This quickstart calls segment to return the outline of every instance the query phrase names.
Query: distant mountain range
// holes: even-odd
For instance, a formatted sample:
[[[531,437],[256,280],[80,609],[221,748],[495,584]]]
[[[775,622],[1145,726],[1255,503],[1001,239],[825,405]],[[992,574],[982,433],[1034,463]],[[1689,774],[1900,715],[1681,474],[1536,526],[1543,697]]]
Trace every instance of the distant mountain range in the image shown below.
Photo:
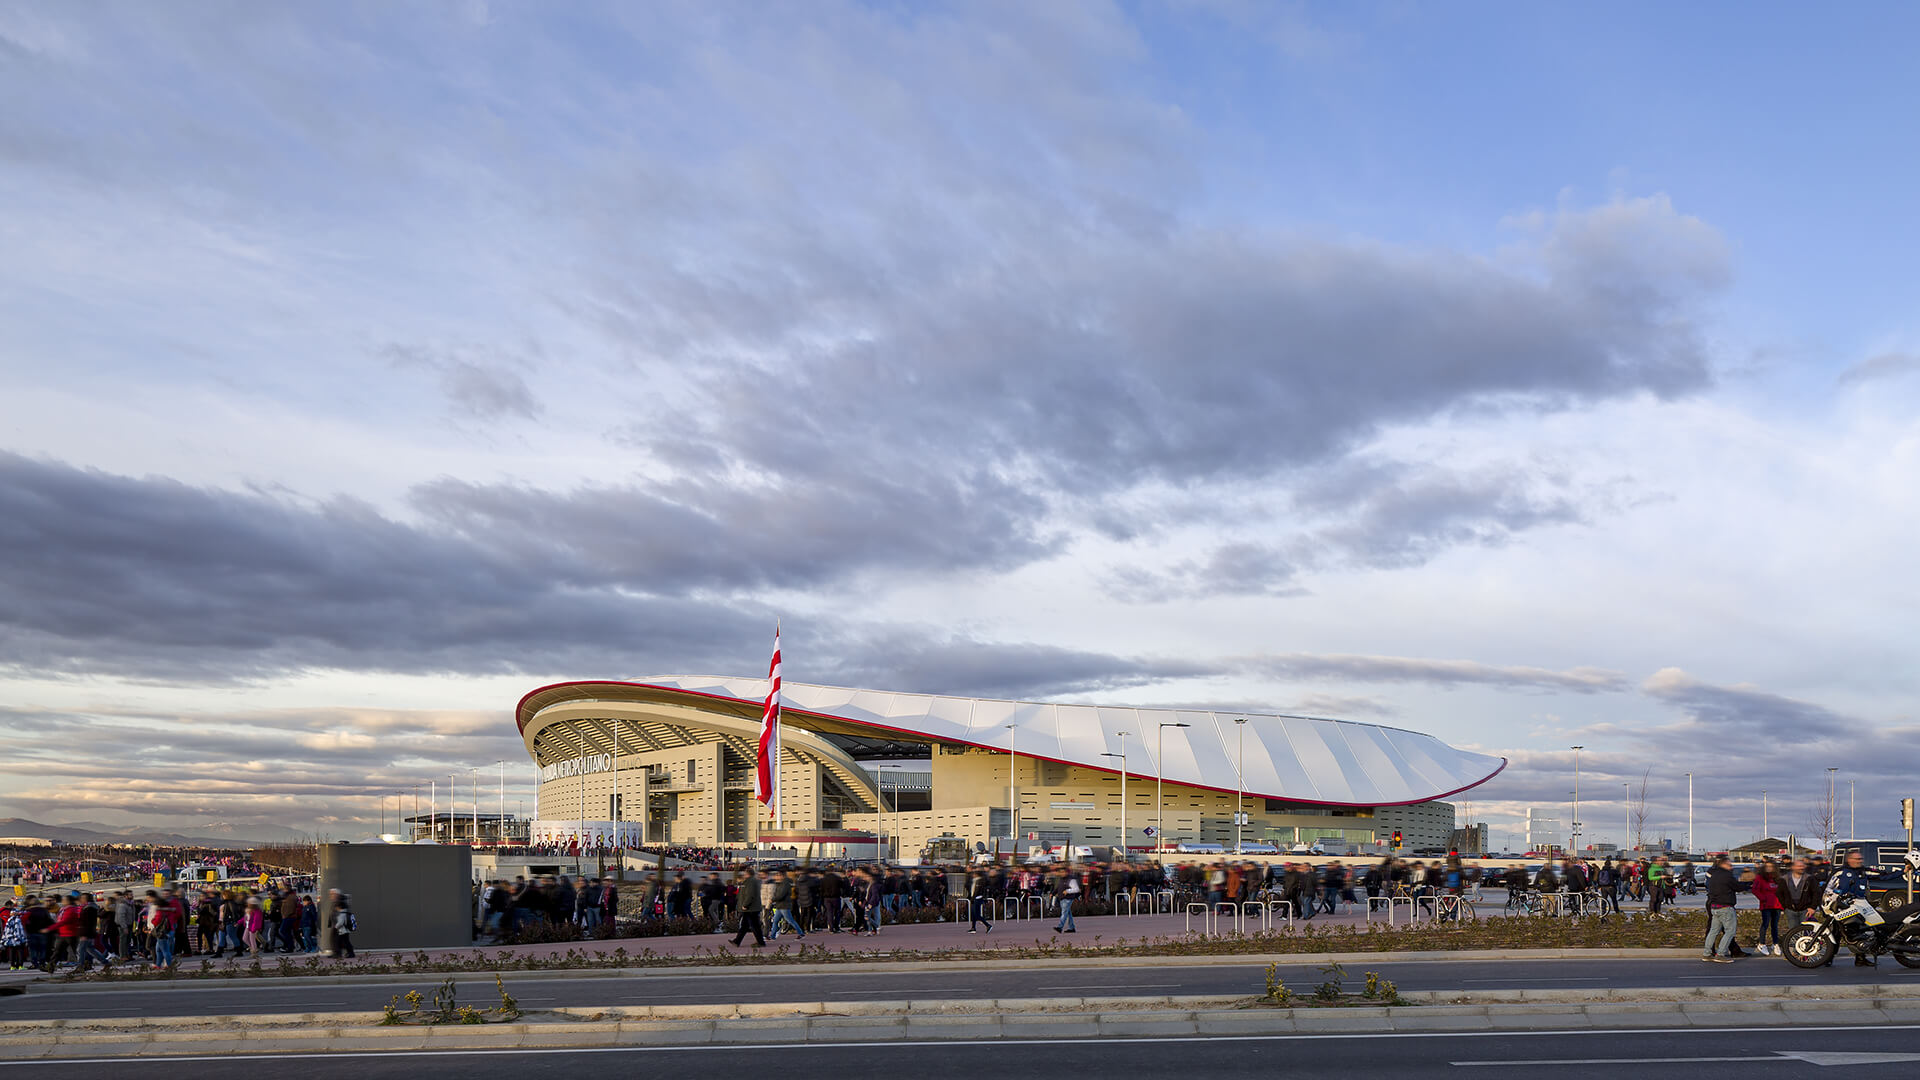
[[[267,843],[301,842],[311,839],[311,835],[287,827],[267,824],[240,824],[217,822],[175,827],[184,830],[179,832],[140,826],[122,826],[90,821],[51,825],[20,818],[0,818],[0,837],[35,837],[77,844],[154,844],[168,846],[249,846]]]

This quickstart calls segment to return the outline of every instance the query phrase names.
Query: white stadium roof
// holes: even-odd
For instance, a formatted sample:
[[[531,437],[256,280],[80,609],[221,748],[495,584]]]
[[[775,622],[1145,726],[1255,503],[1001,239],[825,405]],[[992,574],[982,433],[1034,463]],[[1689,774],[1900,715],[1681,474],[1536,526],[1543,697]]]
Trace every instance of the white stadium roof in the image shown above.
[[[1398,805],[1443,798],[1486,782],[1505,767],[1507,759],[1455,749],[1433,736],[1386,726],[1289,715],[1022,702],[835,687],[784,681],[783,722],[805,727],[810,716],[914,739],[1007,751],[1010,742],[1016,755],[1117,772],[1118,759],[1102,756],[1122,751],[1121,731],[1125,733],[1126,768],[1133,777],[1153,778],[1155,749],[1162,725],[1187,724],[1164,729],[1164,780],[1223,791],[1235,791],[1236,719],[1245,718],[1244,790],[1253,797],[1336,806]],[[625,681],[582,681],[537,688],[521,700],[516,719],[523,732],[534,714],[553,705],[598,700],[630,702],[665,694],[685,705],[705,702],[737,714],[743,704],[759,705],[768,687],[761,677],[664,676]]]

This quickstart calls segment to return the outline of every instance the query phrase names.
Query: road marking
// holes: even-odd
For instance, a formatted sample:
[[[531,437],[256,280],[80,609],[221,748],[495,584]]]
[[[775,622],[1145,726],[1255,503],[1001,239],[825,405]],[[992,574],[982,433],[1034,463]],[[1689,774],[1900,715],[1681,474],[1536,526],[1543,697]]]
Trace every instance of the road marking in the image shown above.
[[[1920,1054],[1904,1053],[1797,1051],[1780,1051],[1781,1056],[1801,1060],[1820,1066],[1837,1066],[1905,1062],[1920,1062]]]
[[[1111,984],[1052,986],[1036,986],[1035,990],[1073,990],[1118,989],[1169,988],[1176,988],[1185,984],[1179,983],[1133,983],[1131,984]]]
[[[858,990],[833,992],[832,996],[849,996],[878,993],[895,994],[929,994],[940,993],[973,992],[971,988],[962,987],[958,988],[886,988],[882,990]]]
[[[1551,977],[1549,978],[1524,978],[1519,981],[1534,982],[1583,982],[1606,981],[1606,977]],[[1463,979],[1462,982],[1471,983],[1490,983],[1507,982],[1509,979]]]
[[[1263,1035],[1254,1036],[1078,1037],[1074,1038],[813,1042],[655,1046],[511,1048],[484,1050],[343,1051],[325,1052],[167,1056],[165,1062],[196,1062],[244,1060],[341,1060],[347,1058],[412,1058],[586,1054],[735,1052],[745,1050],[803,1050],[860,1048],[876,1052],[891,1048],[1028,1046],[1057,1046],[1067,1042],[1111,1046],[1117,1041],[1144,1044],[1383,1040],[1412,1039],[1485,1039],[1490,1032],[1370,1032]],[[1496,1033],[1503,1038],[1677,1034],[1776,1034],[1782,1029],[1774,1027],[1649,1029],[1643,1028],[1504,1031]],[[11,1067],[50,1065],[124,1064],[130,1057],[12,1059],[5,1063]],[[1917,1031],[1913,1025],[1851,1025],[1793,1028],[1796,1032]],[[1567,1058],[1542,1059],[1551,1064],[1564,1064]],[[1779,1061],[1782,1057],[1729,1059]],[[1692,1058],[1678,1061],[1711,1061],[1715,1058]]]
[[[1608,1057],[1603,1059],[1609,1064],[1694,1063],[1723,1062],[1744,1062],[1781,1061],[1781,1056],[1771,1054],[1755,1056],[1656,1057],[1642,1058],[1622,1058]],[[1514,1066],[1544,1066],[1566,1064],[1567,1058],[1551,1059],[1521,1059],[1503,1060],[1453,1061],[1448,1064],[1459,1067]]]
[[[1795,1059],[1819,1066],[1826,1067],[1887,1063],[1920,1062],[1920,1054],[1909,1053],[1795,1051],[1776,1051],[1768,1055],[1756,1056],[1651,1057],[1645,1058],[1605,1058],[1609,1064],[1699,1063],[1718,1062],[1756,1062]],[[1449,1064],[1460,1067],[1511,1066],[1549,1066],[1562,1064],[1568,1059],[1454,1061]]]

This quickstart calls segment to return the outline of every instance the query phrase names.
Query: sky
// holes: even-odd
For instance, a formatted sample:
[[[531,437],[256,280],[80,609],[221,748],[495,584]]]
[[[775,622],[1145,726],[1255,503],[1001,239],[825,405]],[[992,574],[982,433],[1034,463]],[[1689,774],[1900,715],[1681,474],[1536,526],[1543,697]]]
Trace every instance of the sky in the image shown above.
[[[780,619],[787,679],[935,693],[1309,713],[1407,727],[1512,761],[1462,809],[1510,844],[1527,807],[1568,809],[1577,744],[1586,839],[1621,841],[1645,789],[1644,838],[1685,837],[1688,774],[1698,847],[1819,828],[1832,768],[1842,833],[1891,834],[1916,756],[1920,585],[1920,193],[1912,5],[1235,3],[816,3],[0,4],[0,565],[0,816],[149,825],[270,824],[346,837],[378,823],[384,797],[507,770],[508,802],[532,807],[532,774],[510,716],[523,692],[557,679],[761,672]]]

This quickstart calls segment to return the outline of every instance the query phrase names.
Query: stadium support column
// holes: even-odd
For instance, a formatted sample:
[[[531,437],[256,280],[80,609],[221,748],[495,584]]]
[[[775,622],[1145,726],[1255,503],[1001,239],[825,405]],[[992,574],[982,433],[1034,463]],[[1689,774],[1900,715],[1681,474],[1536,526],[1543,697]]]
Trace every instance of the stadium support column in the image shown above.
[[[1019,814],[1017,787],[1017,756],[1015,750],[1015,724],[1004,725],[1009,732],[1009,798],[1010,820],[1010,862],[1014,865],[1018,864]]]

